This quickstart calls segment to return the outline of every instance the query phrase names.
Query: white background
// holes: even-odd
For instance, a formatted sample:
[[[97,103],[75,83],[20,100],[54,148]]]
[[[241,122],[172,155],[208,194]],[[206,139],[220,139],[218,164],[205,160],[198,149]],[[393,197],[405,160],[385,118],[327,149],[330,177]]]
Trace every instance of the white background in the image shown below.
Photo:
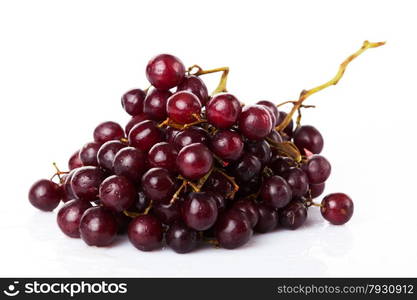
[[[0,2],[0,120],[1,124],[0,205],[0,276],[303,276],[417,276],[417,217],[415,134],[417,48],[415,6],[413,1],[208,1],[14,1]],[[308,103],[318,105],[304,113],[303,124],[314,124],[325,137],[325,154],[332,163],[333,171],[325,193],[344,192],[350,194],[356,204],[352,221],[343,226],[331,226],[322,219],[317,209],[311,208],[307,225],[296,231],[281,231],[255,237],[246,246],[234,251],[205,248],[187,255],[178,255],[168,249],[147,253],[136,250],[123,238],[110,248],[87,247],[82,241],[65,237],[56,226],[56,213],[43,213],[33,208],[27,200],[27,190],[34,181],[53,174],[52,162],[57,161],[62,169],[66,167],[67,157],[91,139],[94,126],[103,120],[115,120],[124,125],[129,118],[120,105],[120,96],[130,88],[147,86],[144,71],[146,63],[153,55],[165,52],[177,55],[188,65],[197,63],[206,68],[230,66],[229,90],[245,103],[268,99],[279,102],[296,98],[303,88],[310,88],[331,78],[344,58],[358,49],[365,39],[388,42],[385,47],[369,50],[352,63],[339,84],[309,98]],[[207,77],[209,85],[213,90],[218,76]]]

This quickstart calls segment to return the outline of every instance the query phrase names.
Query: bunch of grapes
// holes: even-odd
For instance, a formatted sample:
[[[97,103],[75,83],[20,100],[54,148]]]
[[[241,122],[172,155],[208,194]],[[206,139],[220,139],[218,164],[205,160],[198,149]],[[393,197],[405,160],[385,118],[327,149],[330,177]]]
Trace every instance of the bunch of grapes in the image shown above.
[[[346,194],[338,193],[325,196],[320,205],[312,200],[322,194],[331,172],[331,166],[328,160],[320,154],[323,148],[323,137],[314,126],[300,124],[301,115],[293,122],[293,114],[305,106],[301,103],[315,90],[303,91],[298,101],[289,101],[293,106],[289,113],[282,111],[280,106],[268,101],[261,101],[253,105],[245,105],[226,90],[227,68],[204,70],[198,66],[186,69],[180,59],[172,55],[162,54],[151,59],[146,68],[146,75],[152,87],[145,90],[136,89],[126,92],[121,99],[123,108],[132,118],[123,129],[117,122],[100,123],[94,130],[92,142],[87,143],[69,159],[69,172],[57,171],[51,180],[43,179],[33,184],[29,192],[30,203],[42,211],[52,211],[63,201],[57,216],[57,223],[63,233],[72,238],[80,238],[90,246],[107,246],[113,243],[117,235],[127,233],[130,242],[139,250],[148,251],[163,247],[164,243],[178,253],[190,252],[203,242],[208,242],[227,249],[232,249],[246,244],[254,233],[265,233],[280,228],[295,230],[305,223],[310,207],[319,206],[323,217],[331,223],[338,225],[346,223],[353,215],[353,202]],[[200,75],[223,71],[219,85],[211,97]],[[51,181],[57,177],[60,182]]]

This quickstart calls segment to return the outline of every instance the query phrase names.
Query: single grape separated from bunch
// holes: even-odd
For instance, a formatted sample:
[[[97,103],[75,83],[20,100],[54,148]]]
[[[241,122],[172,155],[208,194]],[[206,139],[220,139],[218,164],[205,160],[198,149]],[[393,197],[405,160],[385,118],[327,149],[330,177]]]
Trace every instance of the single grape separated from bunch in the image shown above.
[[[303,104],[309,96],[329,86],[337,84],[349,63],[367,49],[378,47],[384,44],[365,41],[362,47],[343,62],[334,78],[320,86],[302,91],[298,100],[276,104],[263,99],[252,105],[246,105],[226,90],[229,71],[227,67],[205,70],[196,64],[187,69],[179,58],[168,54],[157,55],[150,60],[146,68],[146,76],[152,86],[144,90],[134,89],[127,92],[121,98],[122,107],[132,118],[123,129],[118,123],[110,121],[99,124],[93,132],[93,140],[85,144],[71,156],[68,163],[69,171],[62,173],[54,163],[56,171],[52,178],[36,181],[29,190],[30,204],[43,211],[52,211],[63,201],[57,215],[58,227],[69,237],[80,238],[88,245],[101,247],[111,245],[118,235],[126,234],[133,246],[142,251],[152,251],[166,245],[179,253],[188,253],[206,242],[228,249],[234,249],[247,243],[255,233],[267,233],[279,228],[294,230],[304,225],[311,207],[318,206],[323,217],[332,224],[343,225],[352,217],[354,207],[351,198],[343,193],[328,194],[320,204],[313,201],[323,193],[331,171],[330,162],[321,154],[324,144],[321,132],[312,125],[301,125],[301,109],[313,106]],[[211,96],[201,76],[218,72],[222,73],[219,84]],[[293,105],[289,112],[282,111],[281,107],[286,104]]]

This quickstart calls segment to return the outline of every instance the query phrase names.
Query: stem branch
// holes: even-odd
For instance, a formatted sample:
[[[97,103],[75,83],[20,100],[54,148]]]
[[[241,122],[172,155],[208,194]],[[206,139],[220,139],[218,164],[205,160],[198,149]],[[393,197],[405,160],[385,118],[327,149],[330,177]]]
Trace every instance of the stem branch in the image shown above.
[[[385,42],[380,42],[372,43],[368,41],[364,41],[364,42],[361,48],[346,59],[341,64],[338,71],[334,77],[330,80],[325,83],[311,89],[302,91],[299,98],[295,103],[291,110],[283,121],[276,128],[277,131],[282,131],[290,122],[295,112],[297,112],[299,108],[306,99],[310,96],[332,85],[336,85],[343,76],[347,66],[350,62],[367,50],[367,49],[374,48],[381,46],[385,44]],[[284,102],[289,103],[290,101]]]

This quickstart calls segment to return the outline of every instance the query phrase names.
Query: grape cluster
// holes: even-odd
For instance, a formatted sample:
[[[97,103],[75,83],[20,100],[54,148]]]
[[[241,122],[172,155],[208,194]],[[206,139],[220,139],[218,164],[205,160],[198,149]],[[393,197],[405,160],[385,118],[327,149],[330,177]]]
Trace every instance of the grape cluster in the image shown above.
[[[139,250],[148,251],[161,248],[164,243],[178,253],[191,252],[202,242],[206,241],[227,249],[232,249],[246,244],[254,233],[272,232],[277,228],[296,229],[304,224],[310,207],[319,205],[323,217],[333,224],[344,224],[352,217],[354,203],[347,195],[339,193],[326,196],[320,205],[312,201],[322,194],[331,172],[331,166],[328,160],[320,154],[323,148],[323,137],[315,127],[288,122],[282,130],[276,130],[288,117],[287,113],[278,109],[276,104],[265,100],[246,106],[233,95],[224,91],[210,96],[201,76],[205,71],[193,73],[175,56],[163,54],[151,59],[146,68],[146,75],[152,87],[146,90],[134,89],[127,92],[121,98],[122,107],[132,118],[123,128],[116,122],[105,122],[98,125],[93,132],[93,141],[87,143],[69,158],[69,172],[56,171],[60,183],[45,179],[39,180],[30,188],[29,199],[32,205],[43,211],[51,211],[64,202],[57,215],[57,223],[63,233],[93,246],[109,246],[119,234],[127,233],[130,242]]]

